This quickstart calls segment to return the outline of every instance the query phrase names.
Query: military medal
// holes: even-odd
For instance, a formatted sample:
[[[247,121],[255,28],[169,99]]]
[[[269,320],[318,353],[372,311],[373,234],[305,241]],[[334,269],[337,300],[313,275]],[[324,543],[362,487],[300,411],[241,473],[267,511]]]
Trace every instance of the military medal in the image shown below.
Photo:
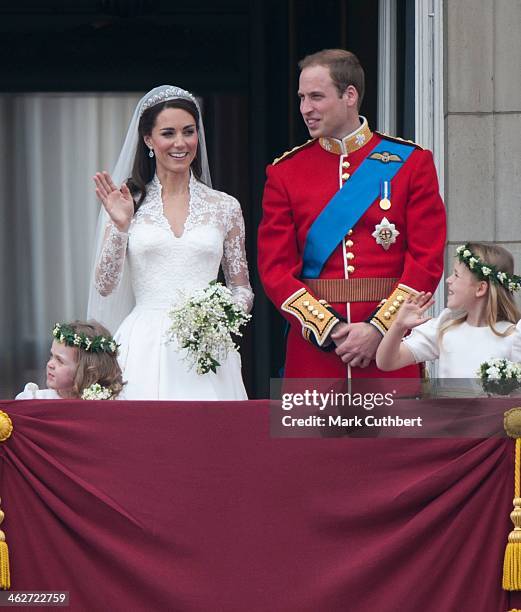
[[[397,236],[401,233],[396,229],[395,224],[389,222],[389,221],[385,216],[380,223],[375,226],[375,231],[371,234],[375,239],[377,244],[381,245],[386,252],[390,248],[391,244],[395,243]]]
[[[391,203],[390,198],[391,188],[390,181],[382,181],[381,190],[381,198],[379,204],[380,208],[385,211],[389,210],[391,207]]]

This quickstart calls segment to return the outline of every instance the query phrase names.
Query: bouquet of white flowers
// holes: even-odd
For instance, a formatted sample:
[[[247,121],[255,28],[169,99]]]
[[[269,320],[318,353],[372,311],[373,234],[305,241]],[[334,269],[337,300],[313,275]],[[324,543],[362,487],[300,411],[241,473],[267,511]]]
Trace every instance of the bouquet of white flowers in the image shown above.
[[[483,389],[488,393],[494,394],[507,395],[521,386],[521,364],[512,362],[503,358],[493,358],[482,363],[479,368],[477,374],[481,379]]]
[[[172,322],[167,331],[167,341],[176,340],[180,348],[188,350],[185,359],[189,364],[189,368],[196,366],[197,373],[202,375],[211,371],[215,373],[222,360],[226,359],[229,351],[237,348],[230,334],[241,336],[240,328],[252,317],[235,304],[230,290],[217,281],[212,281],[207,288],[199,290],[181,303],[176,305],[168,314]]]

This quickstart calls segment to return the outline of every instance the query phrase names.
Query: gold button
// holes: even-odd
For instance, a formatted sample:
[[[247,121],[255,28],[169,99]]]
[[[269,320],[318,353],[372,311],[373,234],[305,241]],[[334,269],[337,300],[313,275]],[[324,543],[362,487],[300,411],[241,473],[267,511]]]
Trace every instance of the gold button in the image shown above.
[[[397,308],[401,307],[400,306],[400,302],[398,300],[394,300],[396,301],[393,301],[393,306]]]
[[[350,273],[354,272],[355,269],[354,266],[350,265],[348,266],[347,267],[347,271]]]
[[[386,311],[383,316],[384,316],[385,319],[389,319],[391,318],[391,314],[390,313]]]
[[[315,309],[315,310],[312,311],[312,315],[316,317],[319,313],[319,311]]]
[[[348,236],[351,236],[353,234],[353,230],[351,228],[348,232]]]
[[[398,295],[396,299],[397,299],[397,301],[401,303],[404,302],[404,297],[402,295]]]
[[[350,167],[350,163],[348,161],[344,161],[342,164],[342,166],[345,170],[346,169]]]
[[[306,299],[303,303],[304,306],[307,307],[309,306],[309,301],[307,300]]]
[[[323,313],[320,313],[319,312],[318,317],[320,320],[324,319],[324,315]]]
[[[314,310],[313,306],[312,305],[308,305],[310,306],[307,306],[308,311],[310,312]]]
[[[395,314],[396,312],[396,308],[394,306],[390,306],[389,308],[389,312],[392,314]]]
[[[350,177],[350,174],[348,173],[343,173],[342,175],[342,179],[345,181],[346,180]]]
[[[347,240],[345,244],[346,244],[347,247],[352,247],[354,243],[353,242],[352,240]]]
[[[354,253],[350,252],[347,252],[346,255],[347,259],[350,260],[354,259],[355,256]]]
[[[323,305],[327,304],[327,301],[323,299],[320,299],[319,302],[319,304]]]

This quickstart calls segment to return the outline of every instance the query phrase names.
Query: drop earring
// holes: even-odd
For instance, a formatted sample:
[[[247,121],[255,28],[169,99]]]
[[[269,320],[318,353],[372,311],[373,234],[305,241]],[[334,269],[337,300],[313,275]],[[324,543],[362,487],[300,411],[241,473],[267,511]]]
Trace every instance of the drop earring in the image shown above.
[[[154,156],[154,152],[152,148],[149,149],[149,154],[148,154],[150,158],[153,158]]]

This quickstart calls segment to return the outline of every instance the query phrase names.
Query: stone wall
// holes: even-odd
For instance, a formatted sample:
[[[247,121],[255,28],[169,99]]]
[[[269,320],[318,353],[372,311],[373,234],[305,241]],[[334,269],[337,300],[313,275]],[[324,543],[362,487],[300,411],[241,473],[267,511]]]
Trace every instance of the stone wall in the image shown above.
[[[444,5],[445,67],[445,198],[448,214],[449,255],[454,252],[454,245],[471,239],[494,241],[502,244],[515,254],[517,274],[521,272],[521,0],[445,0]],[[449,257],[447,269],[452,266]]]

